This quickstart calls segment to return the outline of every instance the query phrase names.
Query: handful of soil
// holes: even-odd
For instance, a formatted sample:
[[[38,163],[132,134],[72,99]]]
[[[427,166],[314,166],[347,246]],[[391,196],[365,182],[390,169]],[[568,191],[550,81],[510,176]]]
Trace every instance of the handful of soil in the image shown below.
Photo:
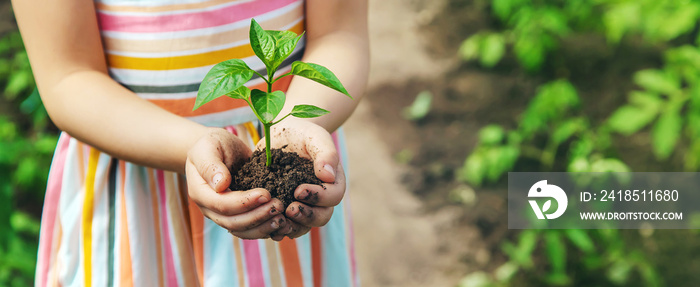
[[[300,157],[296,152],[286,152],[281,149],[271,148],[272,162],[270,166],[266,166],[266,156],[264,150],[256,150],[248,161],[234,174],[232,170],[233,179],[229,189],[234,190],[247,190],[255,188],[263,188],[269,191],[271,196],[281,200],[285,208],[295,200],[294,191],[300,185],[305,183],[321,185],[322,181],[315,176],[313,162],[308,159]]]

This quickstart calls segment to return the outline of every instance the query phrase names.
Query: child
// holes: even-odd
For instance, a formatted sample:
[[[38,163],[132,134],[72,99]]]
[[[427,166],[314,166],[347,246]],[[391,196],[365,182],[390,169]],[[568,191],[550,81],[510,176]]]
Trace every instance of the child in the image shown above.
[[[367,0],[96,0],[14,0],[14,9],[42,98],[54,123],[63,130],[52,164],[43,212],[36,286],[345,286],[357,285],[351,227],[344,202],[345,176],[338,154],[339,132],[332,133],[348,118],[358,103],[366,84],[368,69]],[[231,58],[243,58],[253,70],[265,67],[254,58],[247,39],[250,18],[254,18],[267,30],[307,31],[292,59],[324,65],[338,76],[355,100],[307,80],[296,77],[275,88],[288,90],[287,111],[296,104],[313,104],[331,111],[329,115],[309,120],[289,118],[273,128],[273,146],[288,145],[313,160],[316,174],[325,186],[302,185],[294,193],[298,200],[283,211],[281,202],[262,189],[243,191],[228,191],[231,178],[228,168],[250,156],[253,145],[260,141],[252,113],[241,101],[223,97],[192,112],[197,87],[212,65]],[[287,72],[290,62],[286,62],[280,73]]]

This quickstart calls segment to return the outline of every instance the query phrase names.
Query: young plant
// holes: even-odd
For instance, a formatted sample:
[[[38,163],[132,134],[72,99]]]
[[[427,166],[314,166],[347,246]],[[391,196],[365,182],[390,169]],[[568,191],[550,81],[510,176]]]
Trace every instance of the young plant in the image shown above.
[[[353,99],[335,75],[328,69],[320,65],[298,61],[293,62],[290,71],[275,78],[275,73],[284,60],[292,54],[302,36],[290,31],[281,31],[265,30],[252,18],[249,35],[252,48],[255,54],[264,64],[266,68],[266,76],[252,69],[241,59],[233,59],[222,62],[214,66],[207,74],[200,85],[196,99],[194,109],[198,108],[204,104],[224,95],[236,99],[245,100],[264,127],[266,160],[267,167],[271,164],[270,135],[270,128],[290,116],[301,118],[315,118],[326,114],[330,111],[311,105],[295,105],[290,113],[275,121],[285,104],[286,96],[284,92],[272,90],[274,83],[282,78],[292,75],[300,76],[317,82],[342,93]],[[255,74],[267,83],[267,90],[250,89],[244,86]]]

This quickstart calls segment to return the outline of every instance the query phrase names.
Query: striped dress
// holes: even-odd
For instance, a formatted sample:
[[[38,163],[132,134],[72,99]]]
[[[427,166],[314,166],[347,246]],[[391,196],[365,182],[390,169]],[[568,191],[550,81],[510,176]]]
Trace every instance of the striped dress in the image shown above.
[[[352,231],[347,200],[337,206],[329,224],[294,240],[286,239],[278,243],[271,240],[243,240],[233,237],[225,230],[203,216],[197,207],[187,196],[185,177],[176,173],[144,167],[114,158],[63,133],[60,137],[51,168],[43,212],[35,286],[346,286],[358,285],[354,255]],[[171,112],[208,126],[225,127],[252,146],[259,140],[258,126],[245,102],[223,97],[192,112],[195,96],[201,80],[214,64],[232,58],[243,58],[251,68],[262,71],[265,67],[254,55],[248,41],[248,29],[253,16],[265,29],[290,30],[300,34],[304,28],[304,0],[97,0],[95,4],[111,77],[143,98]],[[343,162],[346,158],[342,130],[333,134]],[[289,61],[301,59],[304,49],[303,39]],[[263,87],[262,79],[256,78],[249,83],[250,88]],[[284,90],[290,84],[288,80],[278,82],[276,88]],[[279,73],[290,70],[288,61]]]

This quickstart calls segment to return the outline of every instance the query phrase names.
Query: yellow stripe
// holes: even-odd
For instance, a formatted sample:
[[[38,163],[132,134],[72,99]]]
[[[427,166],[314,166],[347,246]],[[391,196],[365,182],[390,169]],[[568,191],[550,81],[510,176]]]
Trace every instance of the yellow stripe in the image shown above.
[[[245,127],[248,132],[253,140],[253,146],[255,146],[260,140],[260,136],[259,136],[257,131],[254,126],[251,122],[248,122],[244,124]]]
[[[91,285],[91,270],[92,264],[91,260],[92,226],[92,221],[94,209],[95,177],[100,152],[94,148],[90,148],[90,153],[87,173],[85,181],[85,194],[82,217],[83,225],[82,223],[83,243],[84,261],[85,285],[83,286],[90,287]]]
[[[132,57],[116,55],[107,55],[109,66],[113,68],[141,70],[164,70],[183,69],[201,67],[211,65],[234,58],[244,58],[253,56],[254,53],[250,45],[246,45],[220,50],[198,54],[182,56],[155,58]],[[303,31],[304,25],[304,21],[300,22],[289,30],[299,34]]]

